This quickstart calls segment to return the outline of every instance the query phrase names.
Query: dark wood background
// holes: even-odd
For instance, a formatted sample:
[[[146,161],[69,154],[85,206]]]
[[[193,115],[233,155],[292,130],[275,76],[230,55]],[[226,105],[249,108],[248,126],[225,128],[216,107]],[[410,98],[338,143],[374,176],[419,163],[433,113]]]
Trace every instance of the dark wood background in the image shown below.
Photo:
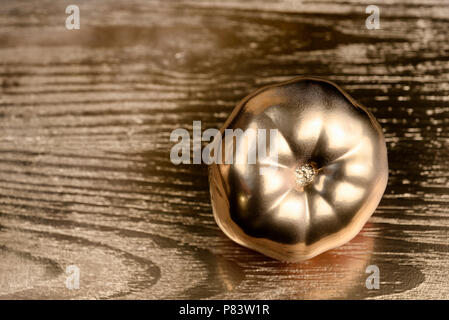
[[[153,1],[53,0],[19,1],[0,1],[0,298],[121,298],[144,299],[209,298],[299,299],[308,298],[449,298],[448,266],[449,194],[449,1],[372,1],[357,0],[270,1],[214,0],[190,1]],[[220,128],[238,101],[257,88],[304,74],[322,76],[339,84],[376,116],[384,129],[389,151],[390,178],[384,197],[371,220],[352,242],[301,264],[280,263],[234,244],[220,231],[212,218],[206,165],[173,165],[169,160],[171,130],[182,127],[191,130],[193,120],[201,120],[204,128]],[[65,29],[65,7],[70,4],[80,5],[82,29],[70,31]],[[66,266],[77,265],[82,273],[79,291],[65,288]],[[379,5],[381,30],[367,30],[365,7],[370,4]],[[380,290],[367,290],[365,267],[374,264],[380,266]]]

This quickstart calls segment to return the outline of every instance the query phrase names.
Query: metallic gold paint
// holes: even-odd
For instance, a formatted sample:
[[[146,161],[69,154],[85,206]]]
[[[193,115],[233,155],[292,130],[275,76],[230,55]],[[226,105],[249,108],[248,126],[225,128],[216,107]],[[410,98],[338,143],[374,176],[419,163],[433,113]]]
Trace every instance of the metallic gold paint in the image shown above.
[[[305,260],[350,241],[362,228],[374,211],[381,199],[388,180],[388,168],[387,151],[382,129],[372,114],[331,81],[313,77],[299,77],[288,81],[259,89],[241,101],[228,118],[220,132],[224,140],[224,129],[278,129],[277,142],[278,159],[276,168],[272,168],[269,159],[258,159],[256,164],[213,164],[209,166],[210,191],[215,220],[224,233],[237,243],[279,260],[295,262]],[[314,175],[304,183],[298,183],[298,168],[307,168],[310,164],[314,169]],[[265,174],[261,176],[259,168],[266,168]]]

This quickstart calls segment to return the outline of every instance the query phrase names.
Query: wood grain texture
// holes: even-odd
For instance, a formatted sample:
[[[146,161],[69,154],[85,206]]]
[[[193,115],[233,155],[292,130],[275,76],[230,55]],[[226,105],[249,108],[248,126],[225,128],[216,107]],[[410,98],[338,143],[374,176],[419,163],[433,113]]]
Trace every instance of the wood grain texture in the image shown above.
[[[86,1],[19,1],[0,1],[0,298],[50,299],[119,298],[129,299],[230,298],[278,299],[365,298],[449,298],[449,242],[449,1],[395,0],[373,3],[361,0],[315,1],[234,1],[212,0],[190,1]],[[290,264],[274,261],[233,243],[217,228],[211,212],[206,165],[173,165],[169,159],[171,131],[177,128],[192,129],[192,120],[201,120],[204,128],[220,128],[237,102],[256,88],[303,74],[321,76],[338,83],[377,117],[384,130],[389,152],[390,180],[383,199],[371,220],[353,241],[304,263]],[[65,7],[77,3],[81,11],[81,30],[65,30]],[[381,9],[381,30],[365,29],[365,7],[376,3]],[[79,291],[65,288],[66,266],[74,264],[82,271]],[[380,290],[367,290],[365,268],[372,263],[380,267]]]

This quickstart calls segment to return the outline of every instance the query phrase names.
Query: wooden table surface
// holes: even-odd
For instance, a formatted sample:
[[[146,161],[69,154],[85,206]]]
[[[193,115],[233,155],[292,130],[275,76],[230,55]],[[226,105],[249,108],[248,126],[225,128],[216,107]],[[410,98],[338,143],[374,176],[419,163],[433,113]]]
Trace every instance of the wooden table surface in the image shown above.
[[[373,298],[449,298],[449,160],[449,1],[399,0],[382,1],[348,0],[279,1],[205,0],[197,1],[11,0],[0,2],[0,299],[60,299],[121,298],[130,299],[229,298],[272,299]],[[212,216],[206,165],[175,165],[170,162],[170,133],[177,128],[192,129],[192,121],[201,120],[204,128],[220,128],[238,101],[257,88],[303,74],[321,76],[336,82],[375,115],[384,129],[389,153],[390,178],[384,197],[370,221],[352,242],[303,263],[292,264],[277,262],[233,243],[218,228]],[[81,27],[78,31],[65,29],[66,8],[71,3],[80,7]],[[380,9],[380,30],[365,28],[366,6],[376,3]],[[66,289],[66,267],[75,264],[80,269],[80,290]],[[370,291],[365,285],[368,265],[380,267],[380,289]]]

